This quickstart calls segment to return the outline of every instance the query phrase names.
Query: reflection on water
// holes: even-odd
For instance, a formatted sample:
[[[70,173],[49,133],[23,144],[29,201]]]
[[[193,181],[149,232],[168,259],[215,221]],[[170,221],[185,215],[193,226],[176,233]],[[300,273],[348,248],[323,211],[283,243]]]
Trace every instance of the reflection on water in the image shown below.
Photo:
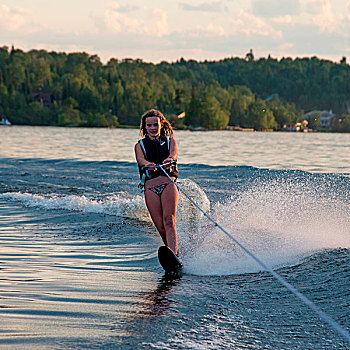
[[[289,133],[277,132],[273,133],[255,132],[248,133],[227,131],[193,132],[187,131],[176,131],[175,135],[179,145],[180,157],[180,162],[186,164],[229,165],[240,165],[276,169],[297,169],[314,172],[350,173],[350,134],[324,133]],[[55,159],[59,158],[89,160],[113,160],[135,162],[133,147],[139,137],[139,131],[134,129],[67,128],[14,126],[10,128],[0,128],[0,145],[3,157],[29,158],[27,157]]]
[[[180,282],[181,276],[177,275],[178,276],[165,275],[160,280],[156,289],[146,292],[140,294],[139,297],[146,301],[146,305],[143,304],[141,308],[137,312],[137,317],[140,318],[149,317],[153,317],[157,318],[167,312],[173,302],[171,298],[171,294],[172,288]]]
[[[144,244],[136,246],[120,244],[113,239],[113,234],[118,233],[106,229],[104,234],[91,230],[92,221],[101,220],[98,215],[89,215],[89,221],[82,220],[85,215],[70,214],[59,212],[44,213],[32,212],[22,208],[0,203],[0,320],[2,325],[0,335],[0,346],[14,346],[18,344],[26,344],[31,347],[48,349],[67,348],[68,344],[81,344],[85,342],[87,347],[94,347],[94,342],[99,343],[101,339],[117,335],[122,338],[120,320],[138,312],[134,296],[143,293],[156,283],[152,269],[144,271],[140,265],[147,265],[149,259],[153,260],[154,242],[148,239]],[[115,327],[111,327],[112,319],[118,320]],[[102,221],[104,226],[108,228],[111,224]],[[143,279],[143,283],[135,283]],[[142,236],[137,242],[142,242]],[[109,233],[107,240],[105,233]]]

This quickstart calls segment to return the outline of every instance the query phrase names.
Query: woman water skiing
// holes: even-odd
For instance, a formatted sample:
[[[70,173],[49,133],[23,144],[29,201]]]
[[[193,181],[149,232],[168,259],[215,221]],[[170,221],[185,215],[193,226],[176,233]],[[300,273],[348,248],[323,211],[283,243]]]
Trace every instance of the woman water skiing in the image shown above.
[[[178,155],[178,150],[176,142],[173,136],[173,130],[170,124],[159,110],[151,109],[143,114],[141,118],[140,130],[141,138],[135,146],[135,153],[140,172],[141,184],[144,188],[145,202],[154,223],[165,245],[167,246],[177,255],[179,254],[178,239],[176,229],[176,214],[179,198],[179,194],[176,185],[166,176],[161,168],[154,168],[155,165],[164,164],[162,167],[175,182],[178,175],[176,163]]]

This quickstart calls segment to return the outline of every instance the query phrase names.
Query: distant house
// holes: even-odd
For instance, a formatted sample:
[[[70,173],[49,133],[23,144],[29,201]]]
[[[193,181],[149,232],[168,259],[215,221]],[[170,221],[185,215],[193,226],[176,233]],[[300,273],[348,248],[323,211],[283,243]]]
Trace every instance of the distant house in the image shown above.
[[[54,97],[52,93],[35,92],[34,94],[33,92],[33,97],[34,101],[39,102],[41,103],[43,107],[49,108],[52,104],[54,101]]]
[[[334,116],[336,115],[331,111],[333,110],[327,111],[322,111],[314,110],[304,114],[304,119],[309,120],[310,117],[316,113],[320,115],[320,127],[323,128],[330,129],[331,127],[331,122]]]

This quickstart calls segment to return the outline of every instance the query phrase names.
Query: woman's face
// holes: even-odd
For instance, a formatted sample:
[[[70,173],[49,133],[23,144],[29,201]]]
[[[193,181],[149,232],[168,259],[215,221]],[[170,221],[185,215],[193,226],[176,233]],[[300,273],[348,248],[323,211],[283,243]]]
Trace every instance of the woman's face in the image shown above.
[[[160,119],[157,117],[147,117],[145,122],[146,132],[147,130],[147,135],[152,139],[156,138],[160,136],[161,126]]]

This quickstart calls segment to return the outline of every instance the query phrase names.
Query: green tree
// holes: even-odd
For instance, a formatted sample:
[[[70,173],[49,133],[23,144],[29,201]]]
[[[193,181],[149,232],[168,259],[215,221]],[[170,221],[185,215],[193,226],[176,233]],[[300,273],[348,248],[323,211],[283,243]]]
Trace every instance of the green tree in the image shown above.
[[[278,125],[280,127],[287,123],[296,122],[297,118],[297,115],[293,112],[293,108],[291,106],[283,104],[279,97],[275,96],[267,103],[268,108],[271,110]]]
[[[343,114],[342,116],[333,118],[332,123],[332,128],[334,131],[341,132],[350,132],[350,114]]]
[[[255,102],[255,97],[251,90],[246,87],[242,86],[232,86],[234,87],[229,87],[228,92],[232,96],[231,100],[230,115],[229,124],[233,126],[248,126],[248,109],[251,103]]]
[[[104,124],[102,114],[107,118],[107,125],[112,119],[111,114],[105,112],[111,109],[121,125],[138,125],[140,116],[145,110],[156,106],[166,114],[176,114],[186,111],[185,124],[189,126],[223,127],[227,114],[231,125],[239,125],[248,127],[254,125],[257,129],[269,128],[273,125],[300,120],[303,111],[331,109],[338,115],[346,114],[350,93],[350,66],[343,60],[339,63],[318,59],[317,57],[292,59],[287,57],[279,60],[269,57],[256,59],[251,51],[244,58],[234,57],[216,61],[198,61],[181,59],[174,63],[162,62],[158,64],[146,63],[139,59],[111,59],[106,65],[102,64],[98,56],[85,53],[75,53],[71,54],[33,50],[26,52],[13,48],[1,47],[0,52],[0,104],[2,113],[6,114],[14,123],[25,124],[43,123],[57,125],[59,113],[62,125],[87,123],[88,115],[98,115],[99,124]],[[36,92],[49,93],[53,97],[53,101],[46,102],[43,110],[34,112],[33,97]],[[265,115],[258,111],[264,107],[259,100],[266,101]],[[73,98],[78,104],[67,103],[68,98]],[[274,94],[278,94],[279,98],[268,98]],[[317,127],[317,119],[313,123]]]
[[[80,114],[78,109],[78,103],[74,98],[70,97],[68,98],[67,98],[58,115],[58,123],[60,126],[69,125],[79,125],[81,121],[80,118]]]
[[[202,126],[209,129],[224,129],[228,124],[229,118],[229,114],[222,109],[220,104],[218,100],[213,96],[211,96],[206,92],[203,97],[201,105],[200,124]]]
[[[259,99],[258,98],[256,102],[251,104],[249,108],[248,121],[249,119],[249,126],[252,127],[257,130],[269,129],[273,129],[277,127],[276,122],[273,113],[267,108],[266,104],[263,100]]]
[[[39,58],[33,62],[32,73],[31,75],[33,80],[32,87],[34,91],[39,90],[43,88],[45,84],[50,85],[51,85],[52,81],[52,74],[51,72],[49,63],[43,58]]]
[[[96,114],[89,113],[88,118],[88,126],[103,127],[107,127],[108,125],[108,121],[106,115],[101,113],[94,113]]]
[[[191,92],[191,99],[186,113],[185,122],[187,126],[191,126],[195,127],[200,125],[200,116],[202,111],[201,108],[201,98],[198,90],[193,84]]]
[[[108,126],[111,127],[115,127],[119,126],[118,117],[116,115],[112,115],[109,120],[108,122]]]
[[[20,89],[20,85],[24,83],[26,78],[25,71],[25,67],[18,60],[15,60],[9,65],[8,70],[9,70],[8,75],[8,81],[10,86],[8,87],[13,87],[15,90]]]
[[[317,130],[319,128],[321,116],[319,112],[315,111],[309,116],[308,121],[308,127],[312,129]]]

